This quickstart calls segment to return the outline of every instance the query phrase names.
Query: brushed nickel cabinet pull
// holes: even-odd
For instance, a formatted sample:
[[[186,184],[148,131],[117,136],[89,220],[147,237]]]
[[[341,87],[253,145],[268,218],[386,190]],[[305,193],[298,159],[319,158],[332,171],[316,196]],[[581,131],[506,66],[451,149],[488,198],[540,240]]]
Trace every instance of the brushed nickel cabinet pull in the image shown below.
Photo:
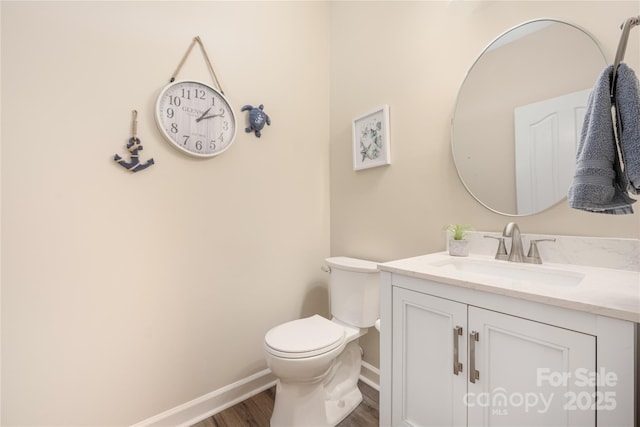
[[[470,356],[469,365],[469,378],[471,383],[475,383],[480,378],[479,371],[476,370],[475,349],[475,344],[479,339],[479,333],[473,330],[469,335]]]
[[[463,328],[457,325],[453,330],[453,374],[456,375],[463,371],[463,364],[459,362],[459,336],[463,336]]]

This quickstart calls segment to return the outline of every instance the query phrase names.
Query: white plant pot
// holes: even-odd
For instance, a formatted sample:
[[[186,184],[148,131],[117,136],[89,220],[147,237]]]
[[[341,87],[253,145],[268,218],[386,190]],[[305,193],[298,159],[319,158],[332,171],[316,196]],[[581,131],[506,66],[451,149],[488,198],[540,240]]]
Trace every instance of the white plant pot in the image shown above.
[[[449,254],[452,256],[468,256],[469,252],[469,241],[464,239],[463,240],[459,240],[449,239]]]

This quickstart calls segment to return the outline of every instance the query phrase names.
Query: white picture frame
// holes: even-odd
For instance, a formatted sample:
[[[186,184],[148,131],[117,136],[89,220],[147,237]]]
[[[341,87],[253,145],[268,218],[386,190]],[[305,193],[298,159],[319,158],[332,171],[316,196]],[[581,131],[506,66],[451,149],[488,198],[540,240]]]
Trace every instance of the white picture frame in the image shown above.
[[[353,119],[352,128],[353,160],[353,167],[355,171],[391,164],[390,153],[389,108],[389,105],[383,105],[367,113]]]

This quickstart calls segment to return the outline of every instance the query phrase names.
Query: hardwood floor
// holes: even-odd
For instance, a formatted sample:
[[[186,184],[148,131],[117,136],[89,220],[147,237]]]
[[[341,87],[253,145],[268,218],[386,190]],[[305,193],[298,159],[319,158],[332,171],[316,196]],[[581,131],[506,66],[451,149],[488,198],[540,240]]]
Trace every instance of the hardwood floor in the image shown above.
[[[275,398],[275,386],[196,424],[191,427],[269,427],[269,422],[273,409]],[[378,411],[379,393],[371,387],[359,381],[359,387],[363,395],[363,400],[357,408],[336,427],[371,427],[378,426],[379,415]],[[308,426],[297,426],[301,427],[310,427]]]

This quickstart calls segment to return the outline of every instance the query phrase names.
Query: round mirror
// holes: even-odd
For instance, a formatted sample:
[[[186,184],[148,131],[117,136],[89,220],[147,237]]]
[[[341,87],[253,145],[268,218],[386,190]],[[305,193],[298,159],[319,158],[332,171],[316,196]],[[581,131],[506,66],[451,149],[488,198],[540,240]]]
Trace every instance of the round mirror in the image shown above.
[[[513,216],[531,215],[547,209],[565,199],[572,180],[575,166],[575,155],[590,90],[607,63],[603,51],[593,37],[578,27],[561,21],[544,19],[524,23],[502,34],[485,49],[470,68],[459,91],[452,122],[451,141],[454,161],[460,178],[467,189],[481,204],[498,213]]]

